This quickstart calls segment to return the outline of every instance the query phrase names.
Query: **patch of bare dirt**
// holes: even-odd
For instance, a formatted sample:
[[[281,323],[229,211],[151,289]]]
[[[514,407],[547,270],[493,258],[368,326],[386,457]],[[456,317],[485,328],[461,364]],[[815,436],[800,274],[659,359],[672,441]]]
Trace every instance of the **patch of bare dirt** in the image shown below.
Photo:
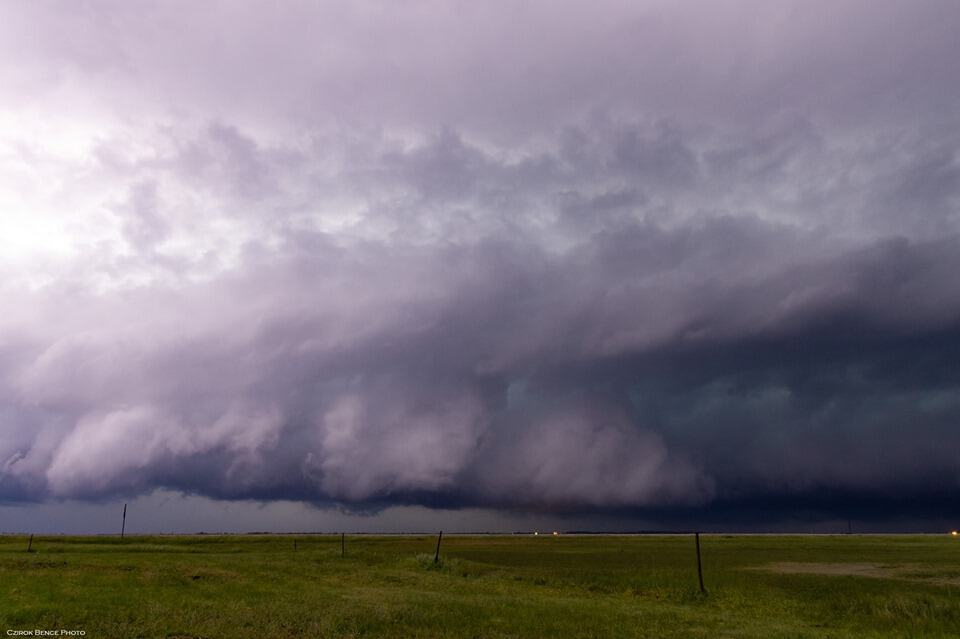
[[[785,574],[808,574],[838,576],[851,576],[890,579],[944,585],[960,585],[960,580],[953,571],[938,575],[938,571],[920,570],[918,566],[913,564],[885,564],[865,562],[836,563],[788,562],[774,562],[766,565],[752,567],[753,570],[761,570]]]

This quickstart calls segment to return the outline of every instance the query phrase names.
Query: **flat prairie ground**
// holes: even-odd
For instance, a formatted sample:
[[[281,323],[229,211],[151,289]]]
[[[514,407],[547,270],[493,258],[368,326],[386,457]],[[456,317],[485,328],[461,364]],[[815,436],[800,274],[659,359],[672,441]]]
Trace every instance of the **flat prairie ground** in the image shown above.
[[[11,636],[11,631],[58,630],[84,631],[86,637],[227,637],[268,639],[286,637],[552,637],[758,637],[960,637],[960,539],[947,536],[701,536],[705,594],[699,592],[693,536],[444,536],[439,565],[434,563],[435,536],[347,536],[345,557],[340,556],[340,536],[308,535],[191,536],[37,537],[29,554],[26,536],[0,536],[0,636]]]

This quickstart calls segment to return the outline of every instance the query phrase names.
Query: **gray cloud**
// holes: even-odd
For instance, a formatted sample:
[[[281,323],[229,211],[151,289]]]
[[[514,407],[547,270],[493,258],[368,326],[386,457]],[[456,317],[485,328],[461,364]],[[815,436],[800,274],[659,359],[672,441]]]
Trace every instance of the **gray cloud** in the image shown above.
[[[162,486],[224,497],[293,496],[324,502],[418,502],[430,495],[455,495],[466,504],[506,507],[631,507],[702,504],[714,496],[825,485],[860,490],[915,489],[956,469],[951,455],[954,376],[944,372],[956,342],[952,332],[960,312],[960,292],[953,283],[958,240],[884,242],[860,251],[772,270],[764,277],[742,265],[742,251],[768,264],[796,241],[790,230],[722,220],[701,229],[668,232],[640,225],[627,235],[594,237],[563,256],[531,255],[530,245],[503,243],[431,251],[373,246],[287,248],[267,266],[254,259],[233,276],[170,292],[48,301],[87,308],[70,326],[38,325],[6,359],[7,428],[14,437],[4,438],[5,475],[43,495],[96,497]],[[901,355],[914,365],[909,374],[894,364]]]
[[[960,314],[956,86],[950,77],[959,12],[946,2],[905,6],[730,2],[708,8],[655,2],[550,10],[538,4],[469,5],[292,4],[283,16],[260,6],[158,4],[136,11],[104,1],[65,11],[36,3],[7,6],[3,23],[22,63],[0,65],[11,99],[0,113],[0,203],[16,217],[5,230],[0,331],[0,501],[97,500],[169,490],[216,499],[293,500],[365,511],[392,505],[572,512],[665,513],[744,512],[777,503],[840,513],[855,507],[882,513],[911,501],[924,509],[958,490],[955,428]],[[42,37],[30,40],[20,29],[28,21]]]

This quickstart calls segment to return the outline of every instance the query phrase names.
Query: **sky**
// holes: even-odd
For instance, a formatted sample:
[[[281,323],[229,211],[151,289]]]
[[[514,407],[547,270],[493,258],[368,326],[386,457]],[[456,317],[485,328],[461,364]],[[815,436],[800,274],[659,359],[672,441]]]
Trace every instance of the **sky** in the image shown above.
[[[3,531],[112,532],[123,503],[132,503],[130,528],[140,532],[347,530],[371,532],[562,530],[847,530],[941,530],[960,521],[960,223],[960,6],[954,0],[831,0],[384,2],[8,1],[0,5],[0,512]]]

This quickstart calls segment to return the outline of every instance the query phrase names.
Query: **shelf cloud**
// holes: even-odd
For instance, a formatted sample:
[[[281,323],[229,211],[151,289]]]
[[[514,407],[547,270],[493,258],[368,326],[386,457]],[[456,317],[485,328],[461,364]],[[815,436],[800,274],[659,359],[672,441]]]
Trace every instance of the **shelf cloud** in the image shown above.
[[[960,278],[960,84],[956,77],[960,8],[950,1],[887,5],[847,2],[613,2],[559,8],[548,3],[289,3],[281,10],[265,3],[11,3],[0,13],[0,502],[113,499],[161,490],[226,500],[288,500],[372,512],[395,505],[562,513],[685,514],[817,511],[827,516],[945,516],[960,490]]]

